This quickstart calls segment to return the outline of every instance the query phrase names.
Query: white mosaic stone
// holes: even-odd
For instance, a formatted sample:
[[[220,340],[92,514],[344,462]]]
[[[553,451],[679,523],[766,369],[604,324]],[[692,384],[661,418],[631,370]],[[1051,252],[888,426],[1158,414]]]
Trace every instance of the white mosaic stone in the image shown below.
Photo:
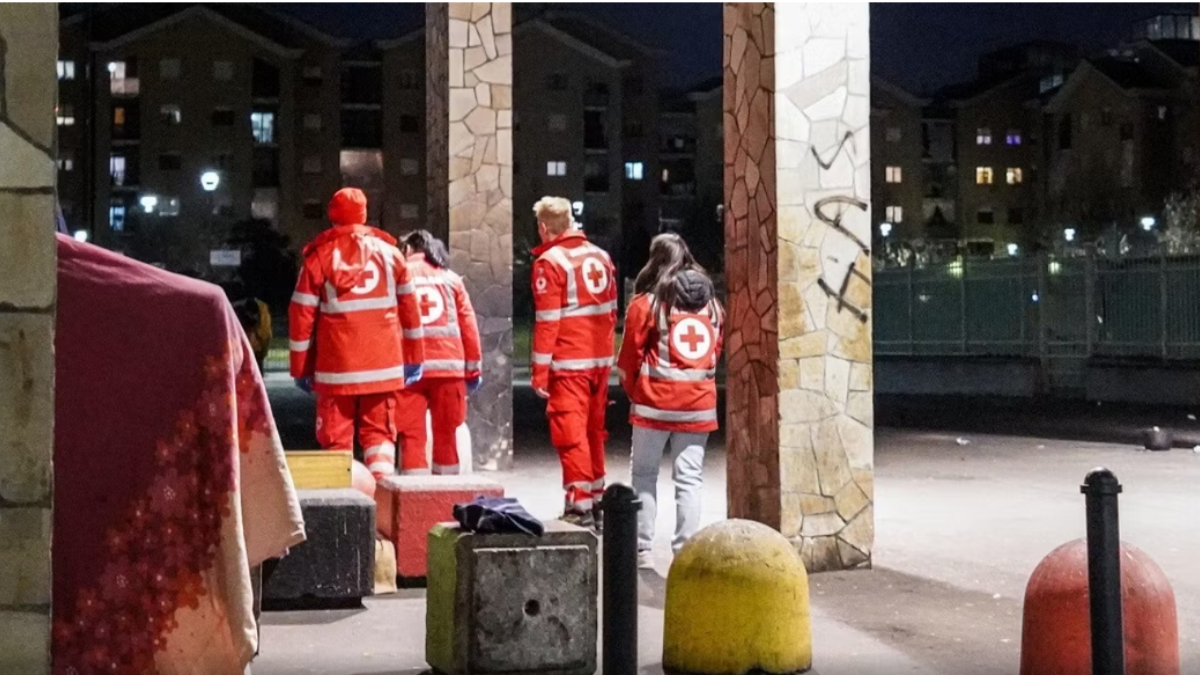
[[[827,69],[835,66],[846,57],[846,42],[842,39],[819,38],[813,37],[804,44],[804,71],[805,77],[811,77],[818,74]]]
[[[804,109],[805,116],[811,121],[819,121],[842,118],[848,94],[846,87],[840,86],[833,92]]]
[[[42,149],[36,147],[23,138],[5,122],[0,121],[0,159],[0,189],[53,187],[55,183],[55,163]]]

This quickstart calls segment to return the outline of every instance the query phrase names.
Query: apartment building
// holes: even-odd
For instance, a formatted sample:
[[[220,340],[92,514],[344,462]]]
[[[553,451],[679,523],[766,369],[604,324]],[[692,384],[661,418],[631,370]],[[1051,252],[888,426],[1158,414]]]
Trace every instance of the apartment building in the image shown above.
[[[876,224],[873,237],[876,242],[889,239],[906,239],[921,236],[925,222],[923,199],[925,192],[925,146],[922,111],[928,102],[878,77],[871,77],[871,183],[873,214]]]
[[[247,5],[147,5],[137,11],[101,10],[78,15],[63,21],[59,65],[59,195],[65,218],[72,229],[85,229],[102,245],[178,268],[195,268],[207,262],[207,250],[220,245],[220,225],[251,217],[272,219],[296,242],[304,242],[324,225],[324,202],[339,185],[339,144],[340,51],[349,45],[293,19]]]

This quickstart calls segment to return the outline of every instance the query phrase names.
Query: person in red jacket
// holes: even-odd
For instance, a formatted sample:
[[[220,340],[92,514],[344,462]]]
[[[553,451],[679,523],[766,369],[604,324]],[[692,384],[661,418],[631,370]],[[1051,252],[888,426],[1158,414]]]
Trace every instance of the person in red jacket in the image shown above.
[[[663,452],[669,442],[673,457],[676,498],[676,526],[671,548],[676,552],[699,528],[704,453],[708,434],[718,428],[716,368],[722,345],[723,310],[714,296],[712,283],[690,254],[684,241],[675,234],[663,234],[653,239],[649,261],[635,280],[635,295],[628,306],[617,372],[631,403],[630,421],[633,427],[632,456],[632,482],[642,504],[638,517],[639,567],[654,567],[650,552],[655,537],[656,489]]]
[[[422,327],[425,357],[423,377],[420,382],[398,392],[397,423],[402,444],[401,473],[429,473],[426,457],[426,411],[430,413],[433,441],[432,474],[459,474],[456,431],[466,420],[466,398],[481,386],[481,346],[475,314],[461,277],[447,268],[449,256],[443,243],[424,230],[418,230],[404,237],[402,244],[415,289]]]
[[[322,448],[352,450],[356,423],[365,463],[377,480],[395,473],[395,391],[414,384],[421,378],[424,347],[417,303],[410,272],[394,238],[382,231],[365,225],[368,203],[362,190],[345,187],[334,195],[327,210],[332,226],[304,248],[302,267],[289,310],[290,371],[301,389],[317,394],[316,436]]]
[[[599,514],[593,507],[603,493],[605,477],[606,412],[608,403],[608,381],[612,367],[617,305],[617,285],[614,266],[608,254],[589,242],[573,221],[570,202],[563,198],[545,197],[534,206],[541,245],[534,249],[532,278],[535,318],[531,365],[531,385],[539,396],[546,399],[552,445],[559,451],[566,494],[563,520],[603,530]]]

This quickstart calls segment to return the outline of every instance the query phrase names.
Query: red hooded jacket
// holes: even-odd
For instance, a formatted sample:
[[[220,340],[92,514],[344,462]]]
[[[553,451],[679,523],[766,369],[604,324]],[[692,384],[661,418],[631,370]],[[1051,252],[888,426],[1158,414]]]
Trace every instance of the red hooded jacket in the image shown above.
[[[399,390],[403,385],[403,366],[424,362],[423,334],[411,275],[393,236],[366,225],[366,196],[356,188],[344,188],[335,194],[327,210],[333,226],[305,247],[303,265],[289,311],[290,367],[292,377],[313,377],[315,392],[327,395],[361,395]]]

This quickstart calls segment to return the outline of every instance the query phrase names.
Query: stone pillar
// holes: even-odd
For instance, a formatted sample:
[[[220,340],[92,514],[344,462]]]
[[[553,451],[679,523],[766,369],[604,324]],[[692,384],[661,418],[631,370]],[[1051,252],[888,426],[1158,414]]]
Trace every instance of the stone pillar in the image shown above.
[[[56,4],[0,4],[0,345],[0,625],[0,673],[50,673],[51,565],[53,420],[53,343],[56,261],[54,209],[56,174],[54,160],[58,12]]]
[[[444,220],[451,252],[451,267],[463,276],[477,314],[483,342],[484,387],[471,399],[468,422],[471,431],[476,467],[495,470],[511,467],[512,451],[512,3],[472,3],[426,4],[428,143],[430,225]]]
[[[726,219],[726,264],[729,310],[727,356],[729,516],[758,520],[780,530],[800,551],[809,572],[869,566],[873,539],[873,409],[872,394],[868,22],[868,4],[726,3],[724,11],[724,111]]]

